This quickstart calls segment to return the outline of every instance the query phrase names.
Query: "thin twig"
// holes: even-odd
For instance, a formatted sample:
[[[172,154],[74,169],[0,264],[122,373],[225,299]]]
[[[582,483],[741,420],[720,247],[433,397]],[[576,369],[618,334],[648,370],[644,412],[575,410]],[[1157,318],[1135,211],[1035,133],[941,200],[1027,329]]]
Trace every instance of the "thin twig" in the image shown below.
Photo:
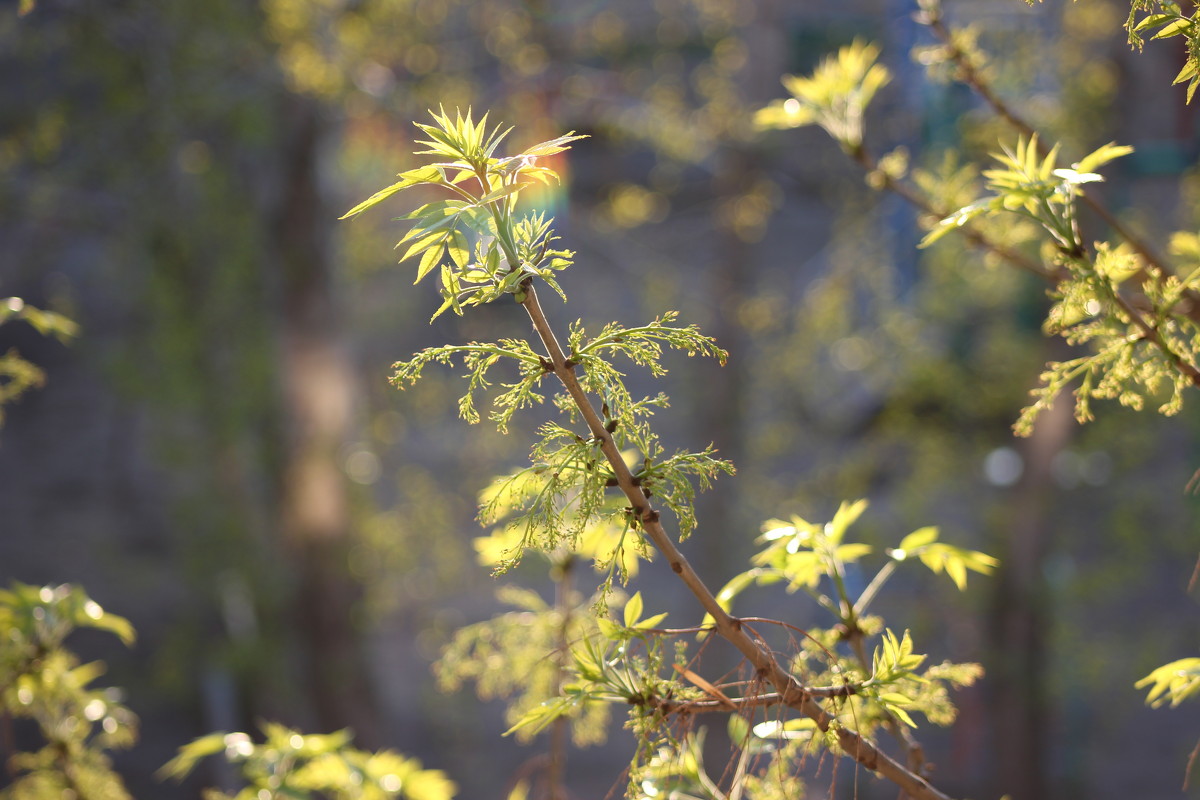
[[[848,151],[849,156],[870,175],[877,176],[881,188],[889,190],[923,213],[940,220],[950,215],[950,210],[937,208],[929,200],[881,169],[862,145]],[[1059,282],[1065,275],[1057,270],[1052,271],[1017,251],[992,240],[968,223],[958,228],[958,232],[974,246],[992,253],[1018,268],[1050,282]]]
[[[646,705],[667,714],[678,713],[702,713],[740,711],[748,709],[774,706],[784,703],[783,698],[777,691],[744,697],[728,697],[724,700],[715,699],[686,701],[681,701],[653,698],[647,701]],[[806,691],[812,697],[824,699],[846,697],[858,694],[859,686],[855,684],[845,684],[840,686],[828,687],[808,687]]]
[[[1200,371],[1172,349],[1156,326],[1150,324],[1142,316],[1127,300],[1118,293],[1114,291],[1113,296],[1120,307],[1143,333],[1144,337],[1157,347],[1176,367],[1185,376],[1196,386],[1200,386]]]

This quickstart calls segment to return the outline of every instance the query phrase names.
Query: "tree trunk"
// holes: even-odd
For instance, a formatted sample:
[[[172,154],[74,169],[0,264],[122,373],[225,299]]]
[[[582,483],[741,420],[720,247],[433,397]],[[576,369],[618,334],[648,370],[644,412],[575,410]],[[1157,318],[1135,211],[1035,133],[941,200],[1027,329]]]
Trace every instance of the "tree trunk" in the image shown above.
[[[1049,511],[1054,495],[1052,463],[1066,445],[1075,426],[1072,415],[1073,405],[1070,396],[1060,396],[1052,408],[1041,415],[1021,450],[1025,470],[1014,492],[1004,542],[992,613],[993,653],[989,670],[996,757],[994,791],[1025,800],[1042,800],[1049,797],[1046,773],[1047,728],[1052,712],[1048,707],[1046,642],[1052,621],[1042,569],[1051,524]]]
[[[318,725],[325,730],[354,727],[360,745],[378,744],[379,724],[371,696],[362,644],[354,626],[354,607],[361,593],[348,571],[350,520],[346,483],[338,460],[340,448],[349,436],[353,398],[352,373],[340,339],[325,232],[332,216],[325,212],[318,189],[318,157],[324,128],[316,102],[293,96],[285,101],[288,137],[284,144],[281,189],[274,235],[280,275],[282,380],[288,427],[280,500],[280,523],[286,547],[297,569],[294,625],[298,630],[305,661],[305,674]]]

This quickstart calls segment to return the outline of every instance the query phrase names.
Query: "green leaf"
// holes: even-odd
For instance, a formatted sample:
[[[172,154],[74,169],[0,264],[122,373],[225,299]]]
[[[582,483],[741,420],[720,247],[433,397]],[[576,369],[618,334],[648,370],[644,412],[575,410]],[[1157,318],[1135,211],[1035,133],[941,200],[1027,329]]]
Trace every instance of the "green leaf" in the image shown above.
[[[526,184],[516,183],[502,186],[490,192],[478,200],[478,205],[483,206],[487,205],[514,194],[518,193],[525,188]]]
[[[1160,707],[1169,700],[1172,708],[1200,693],[1200,658],[1188,658],[1171,662],[1156,669],[1135,684],[1135,688],[1151,687],[1145,702],[1152,707]]]
[[[377,192],[367,199],[354,207],[339,218],[343,220],[356,215],[380,203],[400,191],[415,185],[425,183],[439,183],[445,180],[440,170],[433,166],[424,166],[399,174],[401,180]]]
[[[639,591],[634,594],[625,605],[623,615],[624,625],[629,628],[634,627],[637,622],[640,618],[643,610],[643,601]]]
[[[825,534],[830,544],[836,546],[840,543],[848,527],[856,521],[867,508],[868,503],[867,499],[861,499],[853,503],[842,502],[832,521],[826,527]]]
[[[586,698],[586,694],[580,693],[553,698],[542,703],[527,712],[502,735],[508,736],[522,729],[528,729],[529,735],[535,735],[543,730],[555,720],[570,712]]]
[[[880,701],[889,705],[909,705],[913,703],[912,699],[898,692],[881,693],[878,697]]]
[[[1200,69],[1200,62],[1189,60],[1185,64],[1172,82],[1172,85],[1178,84],[1184,81],[1195,77]]]
[[[945,571],[960,591],[965,590],[967,581],[967,569],[982,574],[990,574],[999,563],[998,560],[981,552],[967,550],[943,543],[934,542],[914,550],[917,556],[935,575]]]
[[[845,563],[854,563],[862,557],[871,553],[873,548],[869,545],[858,543],[842,544],[834,550],[834,554],[837,559]]]
[[[1185,18],[1180,18],[1175,21],[1165,26],[1151,38],[1155,40],[1167,38],[1178,35],[1188,33],[1194,25],[1192,20]]]
[[[1180,19],[1179,14],[1173,14],[1161,13],[1159,14],[1151,14],[1142,19],[1132,30],[1136,32],[1141,32],[1150,28],[1157,27],[1164,25],[1171,21]]]
[[[460,269],[465,269],[469,263],[471,254],[469,245],[465,236],[461,230],[456,229],[451,231],[447,247],[450,257]]]
[[[935,526],[927,526],[914,531],[905,537],[893,553],[893,557],[901,559],[905,556],[896,554],[913,554],[916,550],[936,541],[940,530]]]
[[[417,277],[414,283],[418,282],[437,266],[440,259],[444,252],[444,247],[439,244],[428,248],[422,257],[418,268]]]
[[[989,200],[984,199],[965,206],[939,222],[918,244],[918,248],[923,249],[928,247],[952,231],[962,227],[976,217],[986,213],[989,209]]]
[[[640,630],[649,630],[657,627],[660,622],[668,616],[668,612],[664,612],[652,616],[636,623],[633,627]]]
[[[1098,168],[1116,159],[1134,152],[1134,148],[1123,145],[1118,145],[1113,141],[1098,148],[1073,165],[1075,170],[1082,173],[1088,173],[1093,172]]]
[[[729,738],[733,745],[739,747],[745,744],[751,735],[751,727],[749,722],[745,718],[738,714],[731,714],[728,719],[727,725]]]
[[[244,736],[248,744],[250,739],[243,734],[226,734],[222,732],[216,732],[196,739],[180,748],[178,754],[159,770],[157,774],[160,778],[169,778],[182,779],[188,775],[199,761],[224,750],[228,747],[227,741],[230,736]]]
[[[521,156],[529,156],[538,157],[556,154],[571,148],[567,146],[570,143],[588,137],[585,135],[579,135],[572,131],[571,132],[547,141],[534,145],[523,152]]]

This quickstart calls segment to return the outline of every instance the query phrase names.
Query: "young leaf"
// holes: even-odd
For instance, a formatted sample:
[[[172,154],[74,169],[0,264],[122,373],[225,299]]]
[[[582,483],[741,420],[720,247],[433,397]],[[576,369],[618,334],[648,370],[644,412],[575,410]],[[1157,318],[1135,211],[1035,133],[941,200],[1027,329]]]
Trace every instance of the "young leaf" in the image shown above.
[[[1151,687],[1145,702],[1153,707],[1160,707],[1169,700],[1171,707],[1175,707],[1186,700],[1200,693],[1200,658],[1187,658],[1168,663],[1156,669],[1135,684],[1135,688]]]
[[[436,166],[424,166],[399,174],[401,180],[377,192],[351,209],[339,218],[344,220],[354,216],[380,203],[401,190],[423,183],[439,183],[444,181],[445,177]]]
[[[625,605],[623,615],[624,625],[629,628],[634,627],[641,616],[643,609],[643,601],[639,591],[635,593]]]

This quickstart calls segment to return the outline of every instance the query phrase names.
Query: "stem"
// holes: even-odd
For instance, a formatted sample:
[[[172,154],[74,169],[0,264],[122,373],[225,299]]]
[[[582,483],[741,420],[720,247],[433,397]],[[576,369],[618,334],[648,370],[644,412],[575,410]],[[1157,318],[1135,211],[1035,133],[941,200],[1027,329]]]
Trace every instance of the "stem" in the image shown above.
[[[861,616],[880,590],[896,569],[897,561],[890,559],[880,569],[872,580],[864,590],[855,604],[854,609],[857,615]]]
[[[1200,387],[1200,370],[1190,363],[1184,360],[1182,356],[1174,351],[1155,325],[1151,325],[1119,292],[1114,291],[1112,295],[1114,300],[1142,332],[1145,338],[1153,344],[1175,365],[1176,369],[1188,378],[1193,385]]]
[[[1146,338],[1161,350],[1164,354],[1193,385],[1200,387],[1200,370],[1186,361],[1167,344],[1156,327],[1147,323],[1133,305],[1116,290],[1113,299],[1143,332]],[[1063,270],[1048,272],[1020,254],[991,241],[979,232],[969,229],[962,229],[963,235],[971,242],[1003,258],[1015,266],[1056,284],[1068,277]],[[944,218],[948,214],[940,213],[927,200],[881,171],[862,146],[849,151],[850,156],[870,173],[882,176],[882,187],[892,191],[922,211]],[[1132,245],[1147,263],[1165,275],[1172,273],[1126,232],[1114,225],[1113,230]],[[1162,313],[1167,312],[1184,297],[1189,300],[1186,316],[1195,321],[1200,321],[1200,296],[1188,289]],[[1073,256],[1080,257],[1084,250],[1076,219],[1072,216],[1070,233],[1059,232],[1058,237],[1066,235],[1080,251]],[[1076,195],[1095,210],[1099,208],[1085,193]],[[1143,281],[1151,278],[1144,267],[1135,276]],[[1100,215],[1108,221],[1108,211]],[[997,113],[1008,119],[1006,114],[997,109]],[[1039,151],[1044,149],[1039,140]]]
[[[727,702],[720,700],[674,701],[653,699],[646,704],[667,714],[674,713],[700,713],[717,712],[730,713],[729,703],[733,703],[734,711],[738,712],[750,709],[768,707],[784,703],[784,698],[778,693],[771,692],[762,694],[744,697],[729,697]],[[807,687],[806,690],[810,696],[826,699],[847,697],[858,694],[859,684],[844,684],[839,686],[825,687]]]
[[[697,574],[662,526],[659,512],[654,509],[635,482],[610,433],[581,386],[541,308],[535,289],[531,284],[522,303],[545,348],[555,374],[560,380],[598,443],[645,534],[662,554],[672,570],[685,584],[705,611],[712,616],[717,632],[747,658],[759,674],[777,689],[786,704],[815,721],[820,730],[827,731],[835,721],[815,700],[805,687],[778,662],[772,652],[749,636],[742,628],[740,621],[732,617],[720,606],[712,592]],[[857,733],[839,724],[835,728],[840,747],[863,766],[882,775],[903,789],[915,800],[949,800],[948,796],[934,788],[922,777],[910,771]]]
[[[572,609],[570,599],[574,558],[568,553],[556,567],[555,594],[555,608],[561,616],[556,655],[554,687],[555,696],[560,695],[566,676],[566,663],[568,655],[568,640]],[[568,735],[570,722],[567,717],[559,717],[551,725],[549,761],[546,772],[550,800],[566,800],[567,795],[565,783],[566,765],[568,750]]]
[[[854,607],[849,598],[844,579],[844,563],[831,552],[827,553],[830,568],[829,573],[832,578],[839,597],[839,618],[842,624],[851,632],[857,632],[857,618]]]
[[[922,196],[909,186],[898,181],[878,168],[878,165],[867,151],[861,145],[849,151],[851,158],[869,174],[879,176],[881,183],[879,188],[889,190],[923,213],[938,219],[945,219],[952,211],[935,207],[928,199]],[[1050,272],[1043,266],[1019,252],[993,241],[969,224],[959,228],[958,232],[974,246],[994,254],[1016,267],[1048,281],[1057,282],[1062,276],[1056,272]]]

